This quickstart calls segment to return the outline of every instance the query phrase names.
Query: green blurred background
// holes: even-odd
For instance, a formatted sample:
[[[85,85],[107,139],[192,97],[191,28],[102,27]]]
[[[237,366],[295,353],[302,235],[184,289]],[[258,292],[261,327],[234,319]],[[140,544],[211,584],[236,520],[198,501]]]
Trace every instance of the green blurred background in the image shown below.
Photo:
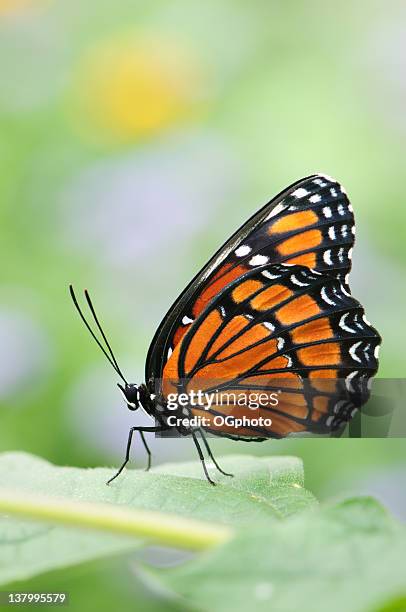
[[[69,300],[67,284],[89,288],[124,371],[135,382],[142,382],[145,356],[155,328],[179,292],[227,236],[267,200],[291,182],[319,170],[342,181],[353,203],[358,226],[351,285],[354,295],[364,303],[367,315],[383,336],[379,377],[404,376],[405,226],[404,172],[406,120],[405,2],[301,2],[225,0],[154,2],[100,0],[96,1],[0,0],[0,246],[1,266],[0,345],[2,349],[0,377],[0,450],[20,449],[40,455],[56,463],[79,466],[116,465],[121,461],[129,426],[144,417],[127,412],[115,386],[116,376],[83,329]],[[213,439],[215,453],[297,454],[304,459],[308,487],[321,499],[336,498],[353,493],[374,493],[400,517],[406,518],[406,443],[403,439],[321,440],[269,441],[258,446]],[[38,584],[63,584],[76,595],[72,604],[108,610],[117,600],[122,606],[160,609],[162,604],[140,593],[129,566],[111,562],[43,578]],[[156,463],[195,457],[190,440],[150,439]],[[133,453],[138,466],[146,460],[139,448]]]

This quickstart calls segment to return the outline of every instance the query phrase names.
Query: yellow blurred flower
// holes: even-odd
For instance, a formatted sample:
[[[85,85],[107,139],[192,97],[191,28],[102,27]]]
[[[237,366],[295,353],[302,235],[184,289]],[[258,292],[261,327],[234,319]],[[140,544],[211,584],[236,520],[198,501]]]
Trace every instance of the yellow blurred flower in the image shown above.
[[[183,48],[174,41],[170,41],[159,38],[154,39],[138,38],[134,35],[112,39],[97,46],[82,60],[76,93],[79,104],[76,111],[82,127],[97,133],[99,137],[123,141],[130,141],[156,133],[180,121],[186,120],[194,116],[200,104],[202,88],[202,77],[192,50]]]
[[[4,15],[10,14],[21,11],[27,8],[30,8],[38,3],[33,0],[0,0],[0,16],[6,14]]]

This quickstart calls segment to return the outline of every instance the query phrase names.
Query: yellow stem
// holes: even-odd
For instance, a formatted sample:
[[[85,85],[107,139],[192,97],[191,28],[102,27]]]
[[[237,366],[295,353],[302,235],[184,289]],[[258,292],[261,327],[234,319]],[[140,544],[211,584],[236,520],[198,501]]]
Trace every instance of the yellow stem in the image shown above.
[[[153,511],[137,510],[112,504],[80,502],[43,496],[23,494],[10,490],[0,489],[0,513],[21,516],[26,518],[76,527],[87,528],[140,538],[156,544],[165,545],[177,548],[200,551],[219,545],[231,538],[233,534],[232,530],[227,527]]]

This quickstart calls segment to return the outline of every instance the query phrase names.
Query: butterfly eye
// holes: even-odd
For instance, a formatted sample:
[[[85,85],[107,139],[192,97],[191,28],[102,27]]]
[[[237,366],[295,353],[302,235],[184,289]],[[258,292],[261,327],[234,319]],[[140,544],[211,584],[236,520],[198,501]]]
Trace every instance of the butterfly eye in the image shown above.
[[[138,386],[135,384],[127,384],[123,386],[118,382],[118,386],[129,409],[132,410],[136,410],[139,406],[139,395]]]

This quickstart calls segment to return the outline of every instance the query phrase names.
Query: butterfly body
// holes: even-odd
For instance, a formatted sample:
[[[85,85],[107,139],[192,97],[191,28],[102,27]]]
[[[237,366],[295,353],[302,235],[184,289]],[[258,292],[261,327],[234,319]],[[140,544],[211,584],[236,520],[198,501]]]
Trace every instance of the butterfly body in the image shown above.
[[[279,438],[298,433],[329,434],[342,428],[368,399],[370,383],[378,368],[379,333],[366,320],[363,307],[350,293],[349,280],[355,225],[352,207],[342,187],[335,181],[323,175],[312,175],[290,186],[249,219],[219,250],[183,291],[158,327],[146,359],[146,385],[127,385],[122,390],[131,410],[141,405],[155,421],[155,428],[134,428],[140,430],[192,436],[209,479],[196,434],[200,434],[211,458],[215,462],[205,438],[205,433],[247,441]],[[200,402],[182,402],[173,407],[171,397],[188,398],[199,392]],[[248,398],[261,392],[263,396],[254,412]],[[273,397],[273,403],[267,403],[265,394]],[[187,425],[194,422],[200,418],[201,426]]]

